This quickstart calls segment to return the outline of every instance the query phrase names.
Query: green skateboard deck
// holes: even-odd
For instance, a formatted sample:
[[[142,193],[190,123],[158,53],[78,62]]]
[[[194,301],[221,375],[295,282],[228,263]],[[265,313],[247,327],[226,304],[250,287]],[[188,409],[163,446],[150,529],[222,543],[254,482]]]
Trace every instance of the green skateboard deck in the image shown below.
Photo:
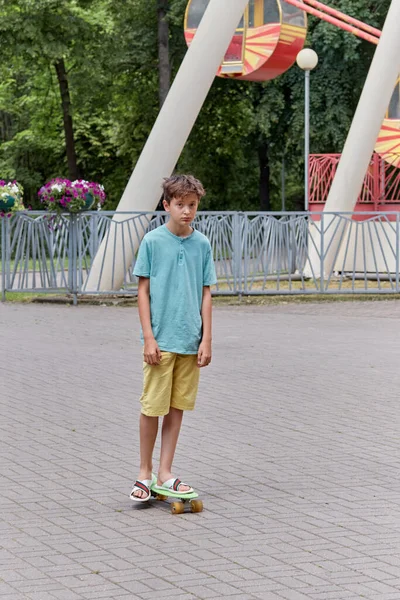
[[[172,514],[180,514],[185,512],[185,507],[187,501],[190,507],[190,511],[194,513],[203,511],[203,502],[198,499],[198,494],[194,491],[188,494],[181,493],[164,489],[153,485],[151,488],[151,493],[154,498],[160,501],[174,500],[169,502]]]

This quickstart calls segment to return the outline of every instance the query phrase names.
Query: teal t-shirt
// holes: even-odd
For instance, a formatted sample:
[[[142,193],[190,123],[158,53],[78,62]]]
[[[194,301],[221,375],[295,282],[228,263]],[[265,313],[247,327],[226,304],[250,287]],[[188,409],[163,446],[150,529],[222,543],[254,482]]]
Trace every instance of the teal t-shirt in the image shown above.
[[[160,350],[182,354],[197,354],[202,335],[202,323],[201,312],[203,287],[213,285],[217,281],[210,243],[203,234],[195,230],[186,239],[175,236],[164,224],[145,235],[142,241],[134,269],[134,275],[150,279],[150,305],[152,330]]]

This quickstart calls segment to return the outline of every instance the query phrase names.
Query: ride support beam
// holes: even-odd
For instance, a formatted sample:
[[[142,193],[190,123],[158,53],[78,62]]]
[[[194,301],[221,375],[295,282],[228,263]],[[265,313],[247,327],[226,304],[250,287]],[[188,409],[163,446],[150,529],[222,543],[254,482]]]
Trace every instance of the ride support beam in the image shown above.
[[[248,0],[210,0],[192,43],[186,54],[168,95],[149,136],[117,208],[117,212],[93,262],[89,276],[84,286],[85,291],[109,291],[121,289],[127,270],[131,267],[140,237],[145,232],[141,230],[139,235],[128,215],[121,213],[137,211],[154,211],[160,199],[163,178],[171,175],[193,127],[240,20],[248,4]]]

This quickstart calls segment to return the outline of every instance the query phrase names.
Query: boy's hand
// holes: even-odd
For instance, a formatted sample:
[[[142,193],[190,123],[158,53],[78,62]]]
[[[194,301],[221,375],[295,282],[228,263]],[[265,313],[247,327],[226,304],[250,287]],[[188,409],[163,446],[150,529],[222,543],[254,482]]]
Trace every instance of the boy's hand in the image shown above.
[[[155,339],[154,338],[149,340],[145,340],[144,345],[144,361],[148,364],[154,366],[159,365],[162,357],[161,352]]]
[[[209,365],[211,361],[212,352],[211,351],[211,342],[210,342],[203,340],[200,345],[198,352],[198,359],[197,364],[199,368],[205,367]]]

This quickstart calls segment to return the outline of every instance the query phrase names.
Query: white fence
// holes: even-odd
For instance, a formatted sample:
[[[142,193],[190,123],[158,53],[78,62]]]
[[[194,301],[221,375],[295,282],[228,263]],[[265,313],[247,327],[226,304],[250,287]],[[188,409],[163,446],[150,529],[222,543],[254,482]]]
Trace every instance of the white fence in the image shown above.
[[[194,226],[208,237],[212,246],[219,283],[213,288],[213,294],[270,294],[399,293],[399,213],[351,213],[341,214],[202,212],[197,215]],[[28,212],[1,219],[1,287],[4,300],[8,291],[54,293],[71,293],[76,300],[80,294],[137,294],[137,280],[132,274],[133,264],[124,264],[125,279],[120,289],[102,290],[99,281],[88,289],[87,280],[94,256],[103,240],[108,254],[113,256],[117,239],[121,239],[126,247],[136,248],[144,233],[166,222],[166,213],[127,213],[121,222],[113,221],[114,212],[88,212],[76,216],[64,215],[57,221],[45,213]],[[326,261],[327,253],[332,250],[332,238],[341,236],[332,260]]]

